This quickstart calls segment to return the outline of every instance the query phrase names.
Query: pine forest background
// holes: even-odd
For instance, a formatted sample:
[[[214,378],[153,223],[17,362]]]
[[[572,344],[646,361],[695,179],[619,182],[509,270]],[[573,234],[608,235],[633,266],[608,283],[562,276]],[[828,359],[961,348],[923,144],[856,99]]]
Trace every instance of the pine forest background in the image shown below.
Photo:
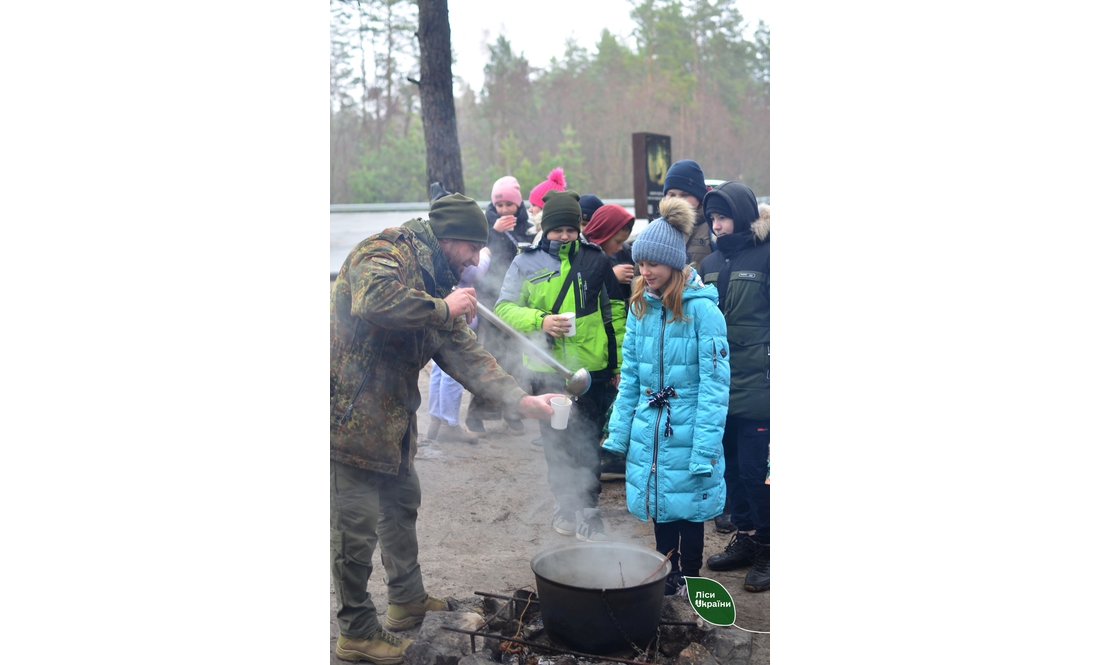
[[[533,68],[522,55],[523,45],[500,36],[490,46],[484,88],[478,93],[456,76],[455,101],[466,195],[487,201],[493,182],[503,175],[515,175],[524,196],[555,167],[562,166],[570,189],[607,198],[633,197],[631,133],[643,131],[671,135],[673,159],[691,158],[699,162],[708,178],[741,180],[759,196],[769,195],[770,149],[769,77],[770,31],[765,23],[747,27],[733,0],[634,0],[632,47],[605,30],[599,43],[589,46],[563,39],[563,52],[544,69]],[[331,19],[330,98],[330,203],[427,201],[426,160],[416,81],[419,77],[416,3],[404,0],[330,0]]]

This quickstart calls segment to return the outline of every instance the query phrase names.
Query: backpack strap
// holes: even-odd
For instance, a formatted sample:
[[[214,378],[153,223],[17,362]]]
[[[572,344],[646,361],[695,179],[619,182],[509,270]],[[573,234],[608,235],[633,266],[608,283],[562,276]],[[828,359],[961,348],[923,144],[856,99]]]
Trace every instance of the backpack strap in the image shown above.
[[[551,310],[551,314],[558,314],[568,291],[574,286],[575,277],[578,270],[578,262],[574,259],[579,253],[575,247],[569,255],[571,265],[570,269],[566,276],[561,289],[555,302]]]

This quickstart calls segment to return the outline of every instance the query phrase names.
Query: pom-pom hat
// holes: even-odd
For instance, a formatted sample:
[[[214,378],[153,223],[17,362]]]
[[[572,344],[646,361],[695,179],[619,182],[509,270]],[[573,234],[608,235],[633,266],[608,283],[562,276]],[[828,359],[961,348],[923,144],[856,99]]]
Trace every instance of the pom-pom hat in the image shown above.
[[[680,198],[662,199],[659,205],[660,218],[653,221],[638,235],[631,249],[634,262],[647,261],[667,265],[679,271],[687,264],[686,237],[691,231],[695,221],[695,209],[686,201]]]
[[[547,179],[534,187],[531,191],[528,199],[530,204],[540,208],[544,208],[544,197],[547,192],[552,190],[559,191],[565,191],[566,185],[563,169],[559,167],[554,169],[548,174]]]

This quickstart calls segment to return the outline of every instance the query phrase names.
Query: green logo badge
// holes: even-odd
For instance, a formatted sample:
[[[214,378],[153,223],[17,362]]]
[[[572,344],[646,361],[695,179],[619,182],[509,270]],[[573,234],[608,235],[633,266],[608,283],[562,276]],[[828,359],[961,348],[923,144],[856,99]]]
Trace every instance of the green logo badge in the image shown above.
[[[707,578],[699,577],[685,577],[690,603],[700,617],[709,623],[720,626],[729,626],[735,622],[736,610],[732,598],[726,589],[718,582]]]

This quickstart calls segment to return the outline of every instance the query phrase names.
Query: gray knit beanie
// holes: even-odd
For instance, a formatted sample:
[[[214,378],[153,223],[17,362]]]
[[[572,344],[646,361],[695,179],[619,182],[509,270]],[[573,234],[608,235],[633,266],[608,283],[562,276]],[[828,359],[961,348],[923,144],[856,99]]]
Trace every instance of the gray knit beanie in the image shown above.
[[[632,258],[635,262],[646,261],[667,265],[677,270],[683,269],[687,262],[686,235],[694,223],[695,211],[688,202],[682,199],[663,199],[659,206],[659,210],[662,216],[652,222],[638,235],[631,249]]]

